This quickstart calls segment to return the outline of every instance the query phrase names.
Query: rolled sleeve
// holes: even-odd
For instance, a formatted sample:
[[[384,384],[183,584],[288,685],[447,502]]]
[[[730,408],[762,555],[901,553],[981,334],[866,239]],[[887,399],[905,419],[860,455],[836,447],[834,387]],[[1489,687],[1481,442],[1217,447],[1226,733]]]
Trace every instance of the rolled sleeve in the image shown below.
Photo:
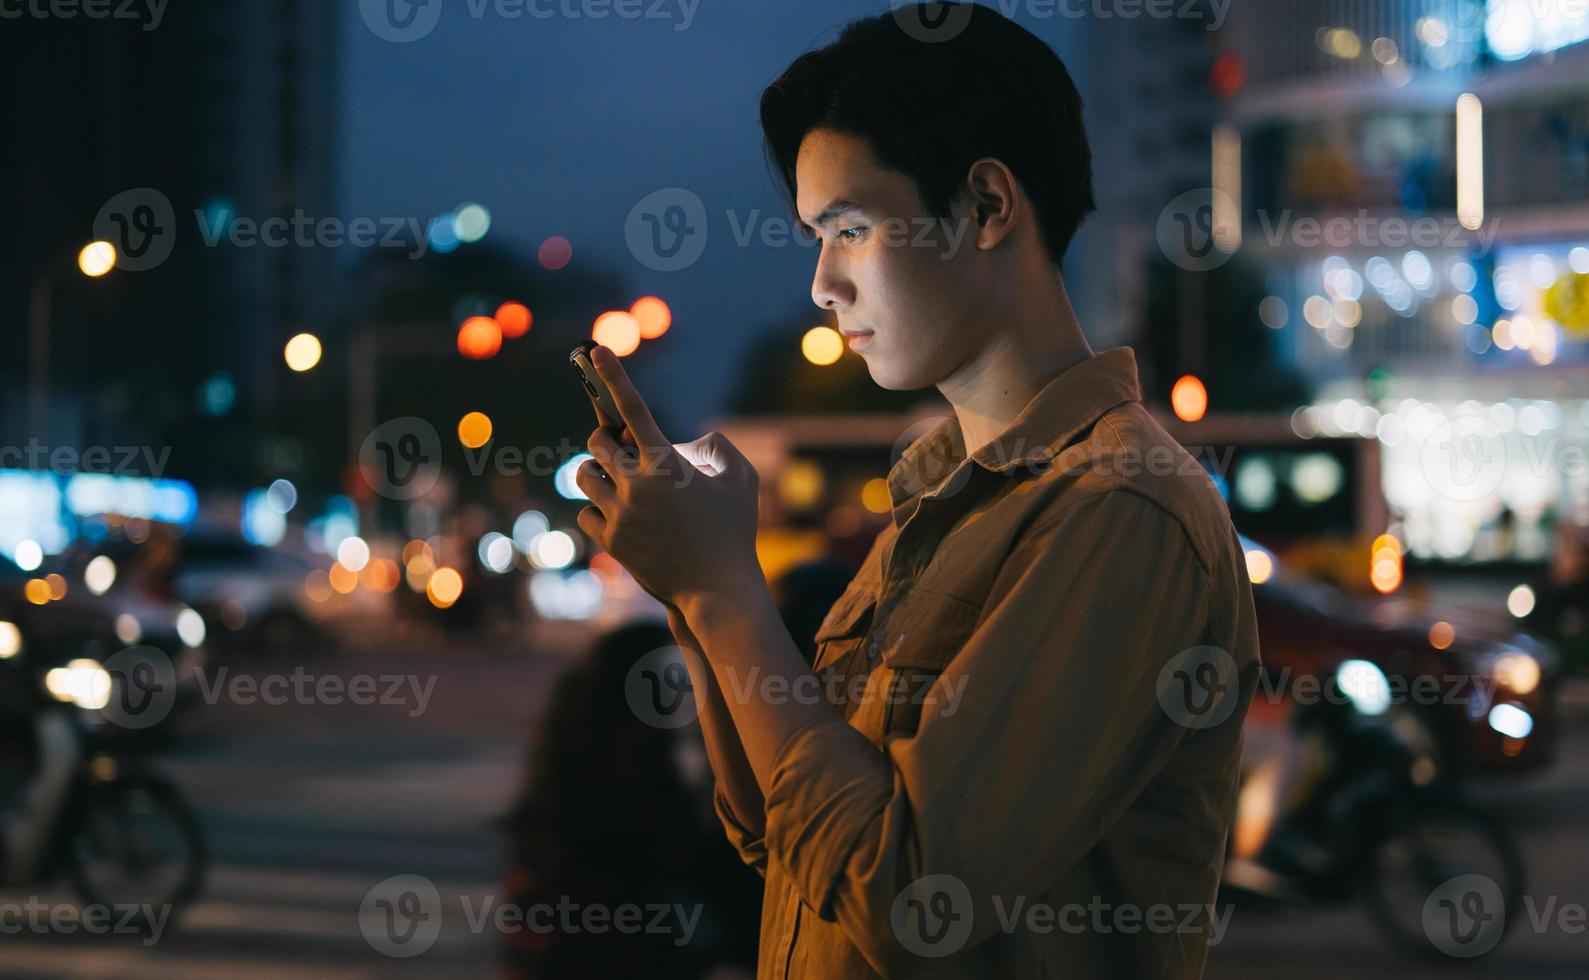
[[[813,723],[788,742],[776,763],[767,798],[766,852],[786,867],[805,904],[840,926],[879,972],[889,976],[920,966],[893,937],[889,912],[902,889],[925,875],[946,874],[963,881],[976,904],[969,948],[998,928],[992,900],[1037,899],[1092,848],[1164,765],[1188,731],[1161,710],[1156,693],[1160,669],[1177,654],[1204,641],[1208,573],[1179,520],[1149,498],[1126,487],[1091,493],[1041,521],[1023,535],[1003,566],[977,624],[928,693],[915,735],[889,739],[882,749],[843,721]],[[961,690],[958,700],[933,696],[945,690]]]
[[[745,863],[766,877],[767,849],[765,836],[750,829],[735,812],[720,787],[714,787],[713,806],[730,842]]]

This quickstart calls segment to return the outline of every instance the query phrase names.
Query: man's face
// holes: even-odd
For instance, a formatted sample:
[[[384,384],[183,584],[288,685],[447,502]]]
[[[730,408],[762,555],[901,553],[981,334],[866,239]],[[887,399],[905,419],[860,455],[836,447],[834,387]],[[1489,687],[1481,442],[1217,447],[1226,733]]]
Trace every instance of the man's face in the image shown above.
[[[975,245],[974,225],[957,205],[952,219],[929,218],[911,177],[879,167],[862,138],[820,129],[809,132],[799,148],[796,165],[797,207],[800,219],[821,239],[820,252],[812,286],[813,302],[836,312],[839,329],[864,360],[874,381],[884,389],[907,390],[934,386],[962,366],[985,339],[975,327],[976,302],[986,271]]]

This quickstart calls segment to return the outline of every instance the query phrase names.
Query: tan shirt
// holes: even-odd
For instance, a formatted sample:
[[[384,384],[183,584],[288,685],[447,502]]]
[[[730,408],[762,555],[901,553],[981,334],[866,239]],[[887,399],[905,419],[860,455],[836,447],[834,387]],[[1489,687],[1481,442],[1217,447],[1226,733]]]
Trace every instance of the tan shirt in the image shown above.
[[[765,875],[759,978],[977,977],[1196,978],[1224,923],[1212,908],[1235,801],[1242,720],[1260,663],[1253,602],[1244,556],[1224,503],[1202,468],[1143,408],[1133,352],[1123,347],[1100,353],[1055,377],[999,438],[966,460],[960,427],[952,416],[909,447],[887,477],[894,515],[819,631],[814,670],[824,697],[848,724],[812,724],[793,738],[778,758],[763,813],[737,814],[721,793],[717,809],[742,856]]]

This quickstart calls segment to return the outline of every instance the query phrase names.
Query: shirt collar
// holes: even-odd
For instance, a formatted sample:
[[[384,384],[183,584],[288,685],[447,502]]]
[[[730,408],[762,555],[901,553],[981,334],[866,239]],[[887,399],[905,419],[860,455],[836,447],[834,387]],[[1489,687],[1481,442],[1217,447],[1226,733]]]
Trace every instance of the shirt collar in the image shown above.
[[[1045,464],[1107,411],[1125,402],[1142,400],[1134,352],[1128,347],[1116,347],[1094,355],[1056,375],[1032,399],[1005,431],[972,455],[970,461],[988,472],[1006,474],[1017,466]],[[887,482],[897,525],[915,509],[909,502],[965,463],[964,437],[957,418],[952,412],[929,432],[908,446],[890,470]]]

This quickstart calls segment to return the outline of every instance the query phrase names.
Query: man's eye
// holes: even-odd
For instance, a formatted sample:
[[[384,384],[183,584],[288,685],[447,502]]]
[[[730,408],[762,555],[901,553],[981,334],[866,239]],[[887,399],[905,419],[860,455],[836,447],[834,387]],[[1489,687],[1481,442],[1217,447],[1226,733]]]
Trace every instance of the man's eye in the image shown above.
[[[856,241],[861,239],[864,235],[867,229],[859,226],[842,229],[838,233],[838,237],[848,241]]]

